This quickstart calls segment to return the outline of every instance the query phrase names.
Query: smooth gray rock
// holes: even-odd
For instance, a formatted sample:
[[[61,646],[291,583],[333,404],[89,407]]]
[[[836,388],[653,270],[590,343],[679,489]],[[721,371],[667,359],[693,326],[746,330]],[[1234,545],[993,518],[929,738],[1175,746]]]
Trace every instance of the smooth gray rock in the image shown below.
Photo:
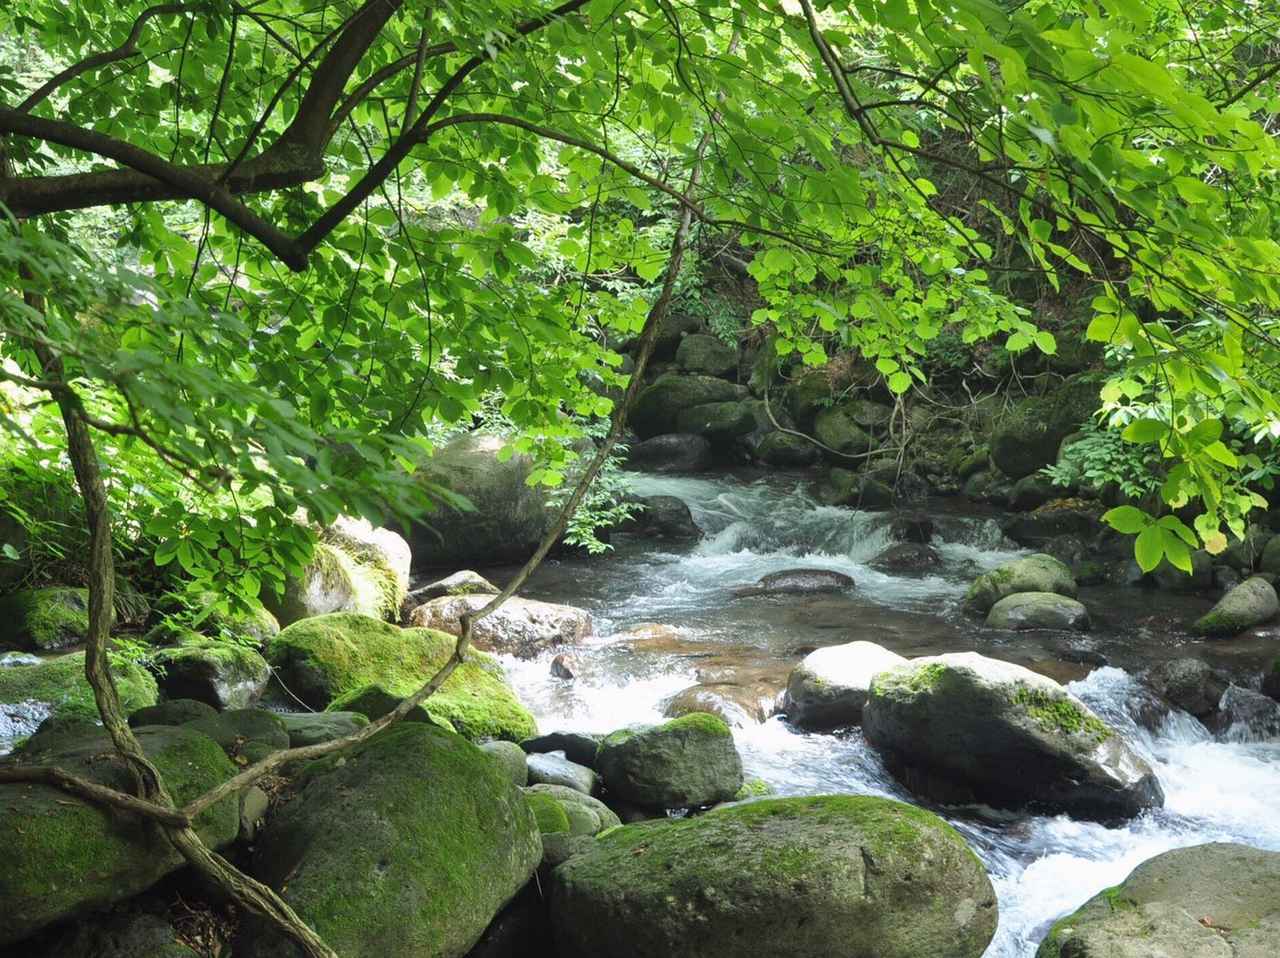
[[[1209,612],[1194,624],[1193,630],[1199,634],[1211,637],[1231,637],[1270,620],[1280,613],[1280,601],[1272,584],[1257,575],[1246,580],[1226,594]]]
[[[1086,631],[1090,626],[1090,618],[1087,608],[1075,599],[1049,592],[1022,592],[1007,596],[998,601],[989,611],[986,623],[989,627],[1018,631],[1049,629],[1059,630]]]
[[[872,678],[880,672],[906,663],[907,659],[874,643],[856,641],[851,643],[818,649],[807,656],[790,674],[783,700],[782,710],[793,724],[806,728],[829,728],[860,723]]]
[[[1056,558],[1042,553],[1038,553],[1011,561],[978,577],[971,585],[963,601],[964,607],[971,612],[985,614],[1001,599],[1014,594],[1028,592],[1054,593],[1074,598],[1078,590],[1069,568]]]
[[[734,597],[745,597],[765,595],[785,595],[830,593],[843,591],[853,588],[855,583],[852,577],[836,571],[821,569],[793,569],[770,574],[763,577],[754,585],[737,587],[733,591]]]
[[[596,772],[590,768],[568,760],[562,752],[529,754],[526,761],[528,772],[529,784],[534,785],[541,784],[558,785],[570,788],[587,795],[593,795],[598,791],[599,781]]]
[[[369,719],[361,713],[334,711],[313,713],[277,713],[284,725],[289,738],[289,746],[294,748],[318,744],[347,736],[369,724]]]

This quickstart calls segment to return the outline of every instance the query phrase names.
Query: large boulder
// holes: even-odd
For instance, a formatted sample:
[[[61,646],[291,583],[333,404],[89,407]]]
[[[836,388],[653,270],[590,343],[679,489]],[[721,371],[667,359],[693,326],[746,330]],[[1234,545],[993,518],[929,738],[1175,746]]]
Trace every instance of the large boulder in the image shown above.
[[[455,637],[438,631],[419,628],[402,629],[372,618],[346,613],[337,613],[305,620],[283,630],[268,646],[268,659],[278,671],[284,686],[311,708],[343,711],[342,700],[376,684],[403,698],[413,693],[445,664],[457,643]],[[423,705],[427,713],[471,738],[501,738],[520,742],[535,733],[534,721],[510,688],[500,665],[484,652],[470,651],[467,658]]]
[[[132,898],[184,864],[182,858],[159,832],[135,816],[121,814],[48,785],[0,783],[0,834],[3,838],[3,865],[0,870],[0,947],[21,940],[48,924]],[[193,729],[177,726],[140,727],[135,733],[145,753],[158,768],[178,805],[192,800],[234,775],[235,767],[215,742]],[[16,757],[22,763],[58,766],[70,773],[122,791],[133,792],[134,781],[102,730],[83,726],[71,733],[48,737],[48,747],[35,740]],[[197,817],[194,828],[207,845],[218,848],[236,839],[239,822],[239,799],[232,794]]]
[[[792,569],[769,574],[763,577],[754,585],[737,587],[732,592],[736,598],[767,595],[803,595],[842,592],[853,588],[855,583],[852,577],[838,571],[821,569]]]
[[[77,652],[41,660],[35,664],[0,667],[0,712],[10,705],[33,703],[40,705],[40,717],[76,715],[96,720],[98,713],[93,693],[85,676],[85,652]],[[112,672],[125,713],[156,703],[158,696],[157,682],[144,668],[132,663],[123,662],[112,666]]]
[[[159,650],[153,659],[160,672],[159,684],[169,699],[197,699],[219,709],[243,708],[258,698],[266,687],[270,674],[268,663],[258,652],[238,643],[193,636],[176,646]]]
[[[996,898],[984,868],[955,829],[930,812],[879,797],[846,795],[760,800],[722,807],[696,817],[640,823],[609,831],[552,873],[550,914],[562,958],[650,958],[661,955],[733,958],[748,954],[784,958],[846,958],[853,955],[893,958],[979,958],[994,935],[997,917]]]
[[[477,648],[532,658],[551,646],[575,643],[592,634],[592,622],[590,614],[578,608],[516,597],[511,597],[494,612],[475,622],[473,628],[473,641]],[[491,595],[440,596],[417,607],[409,614],[409,623],[414,626],[439,630],[456,636],[462,633],[461,619],[464,614],[477,612],[493,599]]]
[[[1077,595],[1077,586],[1069,568],[1060,561],[1046,554],[1038,553],[1011,561],[978,577],[971,585],[963,600],[964,607],[971,612],[985,614],[1001,599],[1013,594],[1030,592],[1053,593],[1073,598]]]
[[[255,876],[276,888],[295,911],[343,958],[462,958],[477,941],[491,920],[530,878],[542,855],[535,820],[519,791],[487,755],[464,739],[427,724],[403,724],[387,730],[342,756],[310,769],[296,797],[273,814],[259,835],[252,864]],[[295,958],[302,953],[262,921],[250,919],[243,925],[235,954],[250,958]]]
[[[1194,624],[1193,629],[1199,634],[1211,637],[1231,637],[1270,620],[1280,611],[1280,604],[1274,587],[1265,579],[1256,576],[1248,579],[1229,591],[1209,612]]]
[[[1080,425],[1099,405],[1098,386],[1085,376],[1069,380],[1050,393],[1025,399],[1016,404],[993,430],[990,443],[990,459],[1004,475],[1015,480],[1027,476],[1056,461],[1062,441],[1079,429]]]
[[[626,459],[627,467],[641,472],[663,473],[701,472],[710,469],[714,463],[714,455],[710,441],[705,436],[688,433],[668,433],[655,436],[629,446]]]
[[[1018,631],[1046,629],[1083,631],[1090,627],[1090,618],[1086,607],[1076,600],[1053,592],[1019,592],[1000,599],[989,611],[986,624],[994,628]]]
[[[548,507],[548,489],[544,486],[530,486],[527,481],[536,465],[532,457],[515,453],[504,460],[499,455],[507,441],[497,436],[471,432],[455,439],[435,451],[422,467],[423,480],[464,498],[470,509],[446,504],[418,521],[411,529],[409,541],[417,566],[463,568],[472,565],[522,561],[530,556],[555,522],[555,515]]]
[[[397,618],[406,589],[397,572],[376,557],[376,552],[353,554],[340,545],[322,541],[316,543],[312,558],[301,572],[286,579],[282,595],[264,594],[263,603],[283,627],[309,617],[336,612],[350,612],[390,620]]]
[[[1215,843],[1175,849],[1143,862],[1119,885],[1105,889],[1072,914],[1056,922],[1036,952],[1036,958],[1268,958],[1280,953],[1280,853],[1237,844]]]
[[[907,659],[874,643],[863,641],[822,648],[810,653],[790,674],[783,700],[782,710],[793,724],[806,728],[829,728],[860,723],[872,678],[880,672],[905,664]]]
[[[704,437],[715,446],[724,446],[751,433],[757,426],[750,404],[746,401],[727,401],[699,405],[681,411],[677,417],[678,432],[696,434]]]
[[[694,334],[683,337],[675,353],[676,364],[683,372],[732,379],[736,374],[738,362],[737,350],[727,345],[715,336],[704,334]]]
[[[846,404],[825,409],[818,413],[814,421],[813,434],[826,448],[822,451],[837,462],[846,461],[845,456],[858,456],[869,452],[877,443],[859,423],[853,407]]]
[[[1100,821],[1127,818],[1163,803],[1163,793],[1152,769],[1112,728],[1057,683],[1020,666],[971,653],[956,653],[915,660],[874,677],[863,712],[863,727],[867,740],[883,755],[894,774],[915,792],[945,802],[984,802],[996,807],[1032,807]]]
[[[595,764],[611,796],[638,805],[651,808],[681,808],[708,805],[731,799],[743,783],[742,765],[729,726],[720,718],[704,713],[695,713],[655,726],[640,726],[617,731],[601,740]]]
[[[743,398],[746,394],[746,389],[712,376],[667,374],[660,377],[640,392],[630,413],[629,422],[632,428],[642,440],[659,435],[684,431],[678,428],[679,414],[695,407],[715,403],[724,403]]]
[[[88,590],[81,588],[47,587],[21,590],[0,599],[0,648],[41,651],[54,651],[83,643],[89,631],[88,606]]]

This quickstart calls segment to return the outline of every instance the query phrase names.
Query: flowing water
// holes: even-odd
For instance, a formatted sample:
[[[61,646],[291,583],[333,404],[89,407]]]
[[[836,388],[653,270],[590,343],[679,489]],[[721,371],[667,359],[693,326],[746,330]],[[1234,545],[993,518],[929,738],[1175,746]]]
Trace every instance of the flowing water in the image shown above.
[[[1153,723],[1134,673],[1156,660],[1192,654],[1245,676],[1277,637],[1214,643],[1197,642],[1179,628],[1209,608],[1208,600],[1118,587],[1081,590],[1096,623],[1089,636],[991,631],[958,614],[958,601],[974,576],[1021,553],[1001,536],[995,515],[955,515],[936,503],[927,510],[935,522],[935,544],[944,561],[939,573],[915,576],[882,574],[866,565],[889,541],[885,516],[819,505],[808,497],[800,480],[730,477],[710,479],[634,476],[634,492],[677,496],[687,502],[707,538],[687,547],[621,541],[609,556],[546,563],[523,594],[585,607],[594,615],[597,635],[574,652],[580,675],[572,682],[550,677],[547,659],[506,662],[514,683],[544,728],[605,732],[629,723],[660,720],[666,698],[698,682],[726,682],[744,689],[744,699],[771,700],[795,662],[812,648],[865,638],[909,656],[970,649],[1031,667],[1057,678],[1122,732],[1156,769],[1167,798],[1165,807],[1118,828],[1054,817],[943,808],[986,862],[999,896],[1000,926],[986,958],[1029,958],[1052,922],[1154,855],[1175,847],[1222,839],[1280,850],[1280,743],[1217,743],[1197,720],[1176,711]],[[748,776],[763,778],[780,794],[871,793],[909,801],[856,730],[835,734],[801,734],[776,717],[761,723],[746,720],[735,731]],[[796,566],[836,570],[853,576],[857,587],[846,595],[729,598],[730,588]],[[627,631],[640,623],[662,623],[675,629]],[[509,569],[486,570],[501,582]]]

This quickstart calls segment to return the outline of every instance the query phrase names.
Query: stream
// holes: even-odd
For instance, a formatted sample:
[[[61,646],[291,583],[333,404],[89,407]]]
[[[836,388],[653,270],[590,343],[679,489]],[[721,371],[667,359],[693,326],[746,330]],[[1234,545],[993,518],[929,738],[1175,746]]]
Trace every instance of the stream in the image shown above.
[[[1082,588],[1080,597],[1093,614],[1094,628],[1088,635],[993,631],[959,614],[959,601],[974,576],[1025,552],[1002,538],[997,514],[958,513],[949,501],[927,504],[943,566],[934,574],[889,576],[866,564],[888,544],[887,515],[819,505],[807,495],[802,480],[744,474],[707,478],[634,475],[629,481],[640,495],[675,495],[686,502],[706,536],[701,542],[682,546],[621,540],[610,554],[545,562],[522,595],[586,608],[594,617],[596,635],[573,652],[579,674],[572,682],[550,676],[548,655],[535,661],[505,660],[511,679],[543,729],[606,732],[631,723],[661,721],[666,698],[700,681],[733,682],[766,706],[796,662],[814,648],[863,638],[907,656],[971,650],[1028,666],[1061,681],[1128,738],[1156,770],[1166,795],[1166,806],[1116,829],[1068,818],[997,812],[984,808],[939,809],[968,839],[988,867],[999,897],[1000,924],[986,958],[1030,958],[1053,921],[1127,875],[1141,861],[1172,848],[1211,841],[1234,841],[1280,851],[1280,742],[1218,742],[1192,717],[1176,710],[1157,722],[1139,722],[1147,699],[1132,674],[1162,659],[1193,655],[1241,674],[1280,636],[1274,633],[1230,642],[1204,643],[1182,629],[1211,606],[1208,599],[1118,586]],[[856,729],[833,734],[800,733],[776,716],[760,723],[747,719],[734,730],[748,777],[762,778],[779,794],[862,793],[914,801],[898,787]],[[854,577],[857,587],[845,595],[730,598],[729,590],[775,571],[798,567],[834,569]],[[480,570],[501,583],[512,569]],[[675,628],[629,631],[644,622]]]

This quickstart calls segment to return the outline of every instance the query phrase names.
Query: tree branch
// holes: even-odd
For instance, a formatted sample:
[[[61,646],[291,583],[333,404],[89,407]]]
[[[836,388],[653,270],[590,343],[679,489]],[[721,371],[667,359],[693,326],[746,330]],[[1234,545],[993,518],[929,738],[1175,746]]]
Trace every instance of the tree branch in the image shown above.
[[[57,767],[45,766],[14,766],[0,768],[0,784],[13,783],[32,783],[48,785],[79,796],[94,803],[113,807],[164,824],[181,828],[188,827],[191,823],[185,814],[170,807],[165,807],[86,779],[79,778]]]

